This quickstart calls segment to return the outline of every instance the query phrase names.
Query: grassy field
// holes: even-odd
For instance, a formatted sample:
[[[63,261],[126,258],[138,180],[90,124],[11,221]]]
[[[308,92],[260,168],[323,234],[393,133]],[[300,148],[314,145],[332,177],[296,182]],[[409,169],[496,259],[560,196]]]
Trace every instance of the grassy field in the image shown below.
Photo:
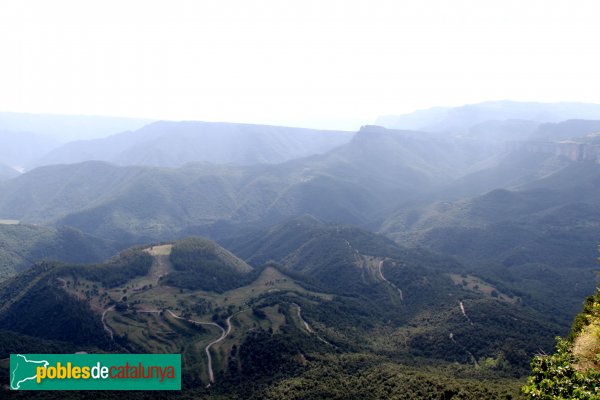
[[[253,299],[268,293],[289,292],[319,296],[325,300],[331,300],[331,295],[309,292],[289,278],[274,268],[268,267],[260,274],[258,278],[249,285],[221,293],[210,292],[201,290],[188,290],[165,286],[158,286],[132,293],[129,299],[139,301],[142,308],[151,309],[158,309],[167,308],[177,311],[181,311],[186,308],[192,307],[200,298],[211,304],[213,310],[224,310],[231,307],[238,309],[245,306]],[[210,313],[192,313],[193,317],[200,318],[210,316]],[[144,277],[131,283],[137,287],[144,281]],[[113,295],[117,295],[122,292],[122,287],[112,290]]]
[[[501,292],[494,286],[476,277],[470,275],[462,276],[458,274],[449,274],[450,278],[452,279],[453,283],[457,285],[461,285],[465,288],[469,290],[487,295],[509,303],[514,304],[519,300],[515,297],[511,297]]]

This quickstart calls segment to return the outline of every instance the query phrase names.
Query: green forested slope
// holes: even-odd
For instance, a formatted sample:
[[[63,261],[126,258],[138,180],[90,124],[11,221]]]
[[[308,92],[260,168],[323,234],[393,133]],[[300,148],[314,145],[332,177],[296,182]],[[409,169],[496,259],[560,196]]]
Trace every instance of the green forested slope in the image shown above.
[[[184,229],[224,221],[269,224],[307,213],[328,221],[365,224],[406,202],[463,173],[473,164],[487,156],[487,152],[478,151],[478,141],[437,136],[421,132],[393,131],[375,127],[365,127],[347,144],[326,154],[298,159],[276,165],[257,165],[244,167],[193,165],[175,169],[162,168],[118,167],[100,162],[86,162],[75,165],[61,165],[38,168],[4,184],[0,199],[0,214],[3,218],[18,219],[26,222],[66,224],[101,236],[130,242],[155,238],[170,239]]]
[[[21,224],[0,224],[0,281],[4,280],[27,268],[39,260],[54,260],[73,263],[84,263],[104,260],[114,254],[119,249],[119,244],[86,234],[73,228],[63,227],[56,229],[47,227]]]
[[[124,252],[106,263],[85,266],[40,264],[4,284],[0,289],[0,327],[27,336],[63,341],[82,348],[97,347],[138,352],[183,352],[185,390],[179,398],[202,398],[209,395],[246,398],[395,398],[443,398],[451,395],[457,398],[511,398],[518,389],[528,359],[541,346],[546,347],[560,328],[521,304],[516,297],[473,276],[461,275],[459,263],[421,250],[405,250],[384,237],[357,229],[306,218],[269,229],[263,242],[241,241],[250,260],[253,252],[279,261],[281,265],[260,265],[251,273],[247,264],[208,240],[197,238]],[[215,323],[226,329],[231,323],[231,334],[212,349],[216,381],[209,391],[205,388],[207,380],[204,347],[222,334],[217,325],[196,326],[185,319]],[[301,226],[309,232],[298,232],[297,241],[284,250],[278,238],[284,231]],[[196,274],[203,279],[200,287],[186,285]],[[229,287],[220,279],[227,275],[240,278]],[[171,281],[171,274],[190,273],[187,279]],[[113,340],[101,323],[102,316],[113,334]],[[482,287],[474,289],[473,281]]]

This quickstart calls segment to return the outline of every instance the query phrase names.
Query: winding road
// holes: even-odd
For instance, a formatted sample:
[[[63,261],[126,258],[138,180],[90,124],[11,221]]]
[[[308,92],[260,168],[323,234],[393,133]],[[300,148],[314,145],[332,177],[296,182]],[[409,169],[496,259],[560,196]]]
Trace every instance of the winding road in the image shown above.
[[[382,267],[385,260],[381,260],[378,265],[377,270],[378,268],[378,274],[380,278],[393,288],[397,290],[400,296],[400,299],[403,303],[404,299],[403,291],[394,284],[389,281],[385,277],[382,272]],[[365,266],[365,262],[362,257],[359,251],[353,247],[349,241],[345,240],[346,243],[351,250],[353,250],[357,259],[363,263],[363,267]],[[364,268],[361,272],[361,276],[364,282],[365,281],[364,272]]]
[[[400,300],[404,302],[404,298],[402,290],[392,283],[385,278],[382,272],[382,267],[384,262],[385,261],[381,260],[378,265],[378,273],[381,279],[387,283],[392,287],[398,291],[400,296]]]
[[[206,386],[209,387],[214,381],[214,375],[212,365],[212,357],[210,352],[210,348],[214,345],[224,340],[230,333],[232,329],[231,318],[241,312],[243,311],[233,314],[226,319],[227,328],[226,330],[219,325],[213,322],[206,322],[193,320],[184,318],[176,315],[170,310],[166,311],[173,317],[177,319],[183,320],[194,324],[205,325],[210,325],[218,327],[222,332],[221,336],[217,339],[209,343],[205,348],[205,352],[207,356],[208,360],[208,369],[209,381],[210,383]]]
[[[205,352],[208,360],[207,367],[209,379],[209,383],[207,387],[211,385],[215,380],[212,365],[211,347],[223,341],[231,332],[232,328],[231,319],[240,312],[233,314],[226,319],[227,330],[216,323],[200,321],[184,318],[167,309],[166,311],[174,318],[186,321],[193,324],[202,325],[210,325],[218,328],[221,332],[220,337],[212,341],[205,347]],[[168,255],[171,249],[172,245],[164,245],[162,246],[153,246],[148,251],[154,258],[154,262],[152,266],[151,275],[153,281],[158,285],[160,282],[160,278],[167,274],[172,267],[169,262]],[[104,328],[110,336],[111,340],[114,340],[114,331],[105,323],[106,314],[116,307],[113,305],[102,313],[101,320]],[[160,314],[162,310],[137,310],[138,313]],[[66,287],[66,282],[61,279],[61,283]]]
[[[104,310],[104,311],[102,315],[101,321],[103,325],[105,331],[107,331],[112,341],[113,339],[114,341],[114,334],[111,328],[107,325],[105,321],[106,315],[109,311],[112,311],[115,307],[114,305]]]
[[[310,326],[303,318],[301,314],[301,308],[298,304],[294,303],[293,303],[297,308],[297,315],[299,319],[303,324],[305,328],[308,333],[314,333],[314,332]]]
[[[214,345],[222,341],[230,334],[232,329],[231,318],[241,312],[233,314],[226,319],[227,328],[226,330],[219,325],[213,322],[206,322],[189,319],[178,316],[170,310],[166,310],[172,317],[189,322],[193,324],[202,325],[210,325],[219,328],[222,332],[219,338],[209,343],[205,348],[205,352],[207,356],[208,360],[207,366],[210,384],[214,383],[214,374],[212,366],[212,357],[209,349]],[[114,305],[103,311],[101,320],[104,328],[110,336],[111,340],[114,340],[114,334],[111,328],[106,324],[105,319],[107,313],[113,310],[115,306]],[[160,310],[138,310],[137,313],[150,313],[157,314],[161,312]]]
[[[475,366],[479,366],[477,360],[473,354],[473,353],[469,351],[466,347],[460,344],[455,340],[454,335],[452,332],[449,335],[449,339],[463,349],[471,358]],[[474,325],[472,321],[468,316],[466,312],[465,307],[462,301],[460,301],[459,304],[462,315],[466,318],[470,325]]]
[[[297,307],[297,315],[299,319],[303,324],[306,330],[309,334],[314,334],[318,339],[324,343],[337,349],[337,346],[333,345],[323,338],[311,328],[309,324],[303,318],[301,314],[301,306],[296,303],[291,303]]]
[[[109,334],[111,341],[114,341],[114,333],[112,329],[107,325],[105,321],[107,313],[115,308],[114,304],[113,306],[110,307],[104,310],[101,317],[101,322],[105,331]],[[68,285],[66,280],[60,277],[55,278],[61,283],[61,288],[66,290]]]
[[[472,352],[471,352],[464,346],[458,343],[454,338],[454,335],[451,331],[448,338],[455,344],[464,350],[471,358],[471,359],[476,367],[479,367],[479,365],[476,358],[475,357]]]

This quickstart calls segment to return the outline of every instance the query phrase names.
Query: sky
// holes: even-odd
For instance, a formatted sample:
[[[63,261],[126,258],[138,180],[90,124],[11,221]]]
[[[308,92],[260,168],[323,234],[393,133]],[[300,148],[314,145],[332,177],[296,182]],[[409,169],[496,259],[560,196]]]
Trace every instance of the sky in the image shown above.
[[[3,0],[0,5],[0,111],[145,117],[158,119],[242,122],[347,129],[373,122],[378,115],[399,114],[433,106],[454,106],[488,100],[559,101],[600,102],[600,1],[508,0],[392,0],[245,0],[237,1],[136,0],[66,1]]]

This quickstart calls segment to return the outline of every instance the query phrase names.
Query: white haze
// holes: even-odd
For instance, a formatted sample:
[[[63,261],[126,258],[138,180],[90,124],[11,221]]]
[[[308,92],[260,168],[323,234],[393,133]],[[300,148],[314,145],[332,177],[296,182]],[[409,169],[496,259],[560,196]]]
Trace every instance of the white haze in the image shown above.
[[[600,25],[597,21],[600,5],[598,1],[464,1],[381,1],[375,0],[225,1],[141,1],[119,0],[85,1],[20,1],[0,2],[0,111],[82,114],[261,123],[327,128],[350,129],[374,121],[378,115],[397,114],[435,105],[450,106],[495,99],[600,102]]]

